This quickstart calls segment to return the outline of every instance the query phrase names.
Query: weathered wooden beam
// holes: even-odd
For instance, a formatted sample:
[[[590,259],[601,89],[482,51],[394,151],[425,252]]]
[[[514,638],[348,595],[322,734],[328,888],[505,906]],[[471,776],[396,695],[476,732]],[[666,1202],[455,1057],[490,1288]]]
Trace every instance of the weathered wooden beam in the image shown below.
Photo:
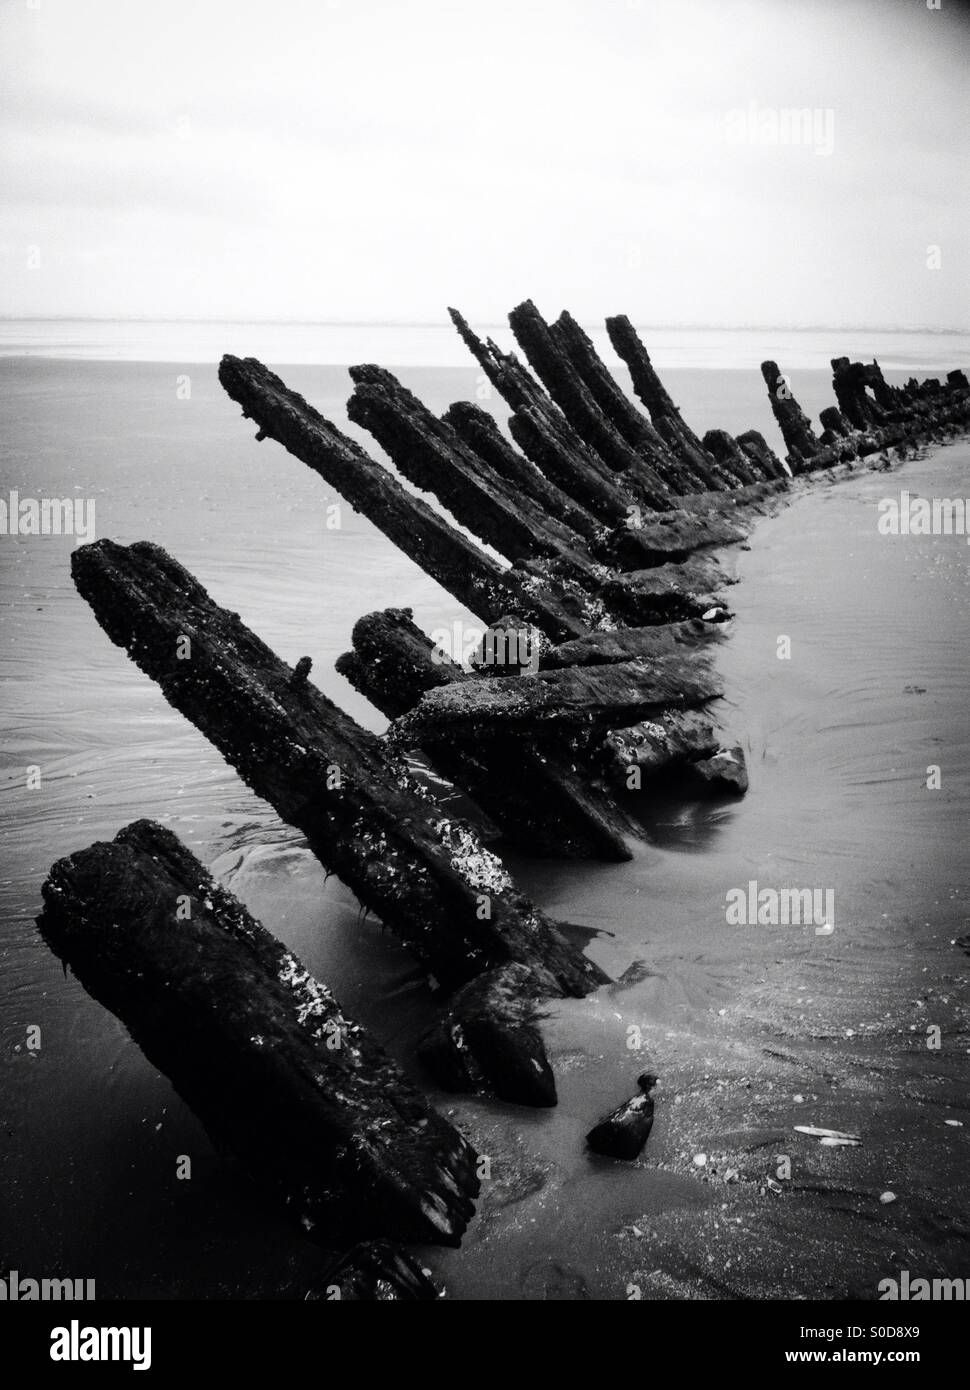
[[[602,593],[612,610],[627,618],[634,626],[673,622],[712,615],[723,621],[730,615],[728,608],[718,596],[718,585],[732,582],[713,559],[700,555],[694,555],[682,563],[666,564],[624,574],[614,575],[603,583]]]
[[[723,691],[716,676],[702,656],[692,653],[683,656],[541,671],[536,675],[497,680],[483,679],[439,688],[426,694],[412,711],[397,721],[398,738],[433,739],[478,736],[498,730],[531,730],[539,732],[550,725],[558,734],[573,729],[593,733],[602,729],[626,727],[661,710],[696,707],[719,697]]]
[[[515,489],[459,437],[449,424],[437,418],[387,370],[368,364],[349,369],[356,387],[347,404],[348,418],[371,432],[407,480],[438,498],[462,524],[510,560],[564,555],[588,571],[589,565],[577,551],[577,535],[525,492]]]
[[[666,624],[637,628],[620,628],[613,631],[599,632],[550,648],[540,656],[540,669],[559,669],[572,666],[597,665],[661,656],[672,656],[719,639],[724,635],[723,623],[690,619]]]
[[[511,486],[546,510],[547,514],[559,520],[587,542],[593,540],[603,529],[602,521],[549,479],[503,435],[494,417],[480,407],[469,402],[455,402],[441,417],[469,447]]]
[[[725,430],[715,429],[707,432],[702,440],[704,448],[734,480],[736,485],[741,486],[757,482],[761,479],[761,474],[734,438]]]
[[[855,430],[864,432],[880,426],[885,420],[884,413],[875,400],[868,397],[866,388],[871,384],[870,372],[862,362],[852,362],[846,357],[832,359],[833,387],[841,412]]]
[[[623,818],[574,766],[569,750],[498,735],[483,740],[463,739],[459,744],[431,740],[420,745],[431,763],[442,775],[466,792],[498,828],[525,852],[556,857],[625,860],[631,857],[624,836],[630,828]],[[441,653],[413,622],[410,610],[389,609],[365,615],[353,628],[354,651],[339,657],[336,668],[392,720],[412,709],[428,690],[476,679]]]
[[[513,960],[548,969],[564,993],[581,995],[602,981],[602,973],[567,941],[555,925],[518,891],[500,861],[482,846],[468,827],[443,815],[378,738],[359,726],[308,682],[294,684],[294,672],[234,615],[218,607],[199,583],[159,547],[143,542],[125,548],[103,539],[72,552],[74,582],[109,637],[155,680],[170,703],[200,728],[257,794],[269,801],[281,817],[302,831],[315,855],[404,941],[443,987],[454,988],[486,969]]]
[[[662,513],[642,512],[637,508],[631,509],[627,525],[602,533],[590,548],[595,557],[612,567],[625,571],[685,560],[695,551],[715,546],[724,547],[744,541],[747,531],[734,520],[711,512],[682,510],[679,506],[677,510]]]
[[[386,469],[318,413],[268,369],[253,358],[240,359],[227,354],[220,363],[219,378],[226,391],[259,426],[258,439],[272,438],[317,472],[441,586],[487,624],[512,611],[525,620],[533,622],[554,641],[580,635],[587,627],[576,605],[565,605],[554,595],[542,592],[534,583],[525,585],[515,570],[505,570],[427,504],[407,491]]]
[[[150,1062],[163,1073],[201,1121],[217,1148],[236,1157],[255,1179],[269,1187],[315,1240],[331,1248],[372,1237],[459,1245],[479,1188],[475,1154],[465,1139],[426,1103],[395,1064],[339,1006],[331,993],[212,877],[171,831],[147,820],[122,829],[112,843],[98,843],[56,863],[43,887],[44,911],[37,924],[45,940],[91,994],[121,1020]]]
[[[566,310],[548,327],[551,336],[568,358],[603,414],[637,452],[643,455],[676,492],[695,490],[699,482],[678,460],[644,413],[640,411],[620,387],[598,353],[592,341],[583,329]]]
[[[460,335],[491,382],[512,408],[508,426],[514,440],[540,471],[582,506],[610,525],[621,524],[636,501],[618,481],[617,476],[577,433],[531,374],[513,354],[505,354],[490,340],[481,341],[458,311],[452,308],[448,311]]]
[[[729,484],[718,464],[705,450],[700,440],[686,424],[655,370],[646,349],[626,314],[606,318],[606,326],[612,345],[629,370],[634,391],[649,412],[653,425],[675,453],[707,489],[715,490]]]
[[[761,365],[761,370],[768,392],[771,408],[789,452],[789,460],[794,472],[804,471],[819,450],[819,441],[811,426],[811,422],[792,394],[789,381],[781,372],[776,362],[767,359]]]
[[[662,456],[651,444],[649,455],[634,448],[604,412],[532,301],[527,299],[509,313],[509,321],[516,338],[536,373],[577,434],[616,472],[621,474],[629,491],[660,510],[671,503],[672,489],[651,464],[654,459],[662,462]]]
[[[508,422],[509,431],[522,452],[555,484],[609,526],[621,525],[636,504],[617,478],[601,462],[596,463],[580,449],[581,441],[565,443],[560,428],[550,426],[542,412],[529,408],[512,413]]]
[[[736,442],[760,472],[762,477],[768,479],[787,479],[789,475],[782,462],[770,447],[762,434],[755,430],[748,430],[736,437]]]

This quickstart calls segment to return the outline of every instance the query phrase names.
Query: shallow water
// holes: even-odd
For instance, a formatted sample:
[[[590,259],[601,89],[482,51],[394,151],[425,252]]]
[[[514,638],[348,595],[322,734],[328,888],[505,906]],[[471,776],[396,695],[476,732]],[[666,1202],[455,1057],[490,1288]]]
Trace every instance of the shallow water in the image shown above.
[[[737,615],[716,655],[727,689],[717,714],[747,755],[752,789],[739,804],[656,806],[648,838],[628,865],[562,865],[508,858],[522,885],[551,914],[600,931],[590,950],[614,978],[640,960],[639,982],[551,1009],[547,1028],[562,1101],[547,1114],[441,1096],[495,1168],[462,1252],[426,1252],[451,1297],[622,1297],[636,1265],[624,1227],[654,1213],[659,1267],[674,1266],[663,1221],[707,1220],[713,1198],[682,1146],[719,1133],[703,1084],[759,1050],[764,1037],[808,1040],[876,1032],[857,1069],[873,1078],[896,1044],[876,1028],[906,1034],[935,1008],[954,1054],[970,1045],[954,1010],[959,988],[916,1002],[963,967],[951,940],[966,931],[970,725],[966,700],[970,553],[963,537],[879,537],[875,504],[903,487],[926,496],[965,496],[970,450],[959,443],[895,470],[820,482],[754,530],[729,599]],[[405,1063],[430,1006],[419,971],[311,856],[103,634],[69,582],[69,539],[0,537],[5,731],[0,791],[3,1143],[0,1267],[97,1279],[99,1295],[300,1296],[319,1272],[319,1258],[214,1159],[198,1125],[113,1019],[62,972],[35,932],[40,885],[53,860],[146,815],[168,823]],[[272,443],[257,445],[208,365],[9,359],[0,364],[4,413],[2,494],[96,497],[98,536],[160,542],[289,662],[309,653],[320,688],[374,729],[385,723],[332,669],[360,613],[389,604],[410,605],[426,631],[464,616],[460,607],[345,506],[340,531],[325,528],[326,485]],[[750,371],[667,370],[668,386],[696,429],[759,427],[777,444],[755,362]],[[835,891],[835,933],[821,938],[809,927],[728,927],[724,893],[755,878],[762,886],[812,886]],[[651,1064],[662,1074],[654,1136],[638,1165],[613,1165],[583,1154],[584,1130],[633,1090],[636,1073]],[[472,369],[411,366],[400,375],[435,410],[476,391]],[[340,368],[302,365],[281,374],[339,422],[349,382]],[[966,1128],[934,1128],[919,1159],[942,1173],[966,1153]],[[812,414],[830,401],[826,372],[802,370],[793,385]],[[668,1286],[659,1276],[644,1297],[698,1293],[689,1270]],[[176,1155],[193,1155],[193,1181],[175,1181]],[[21,1047],[28,1024],[43,1029],[39,1054]],[[941,766],[941,790],[926,789],[927,765]],[[191,399],[176,398],[176,376],[191,375]],[[762,1097],[758,1114],[777,1125],[779,1108]],[[41,767],[41,788],[25,788],[26,766]],[[779,635],[791,637],[791,660],[776,657]],[[640,1050],[627,1047],[631,1025],[641,1030]],[[698,1236],[679,1228],[682,1249]]]

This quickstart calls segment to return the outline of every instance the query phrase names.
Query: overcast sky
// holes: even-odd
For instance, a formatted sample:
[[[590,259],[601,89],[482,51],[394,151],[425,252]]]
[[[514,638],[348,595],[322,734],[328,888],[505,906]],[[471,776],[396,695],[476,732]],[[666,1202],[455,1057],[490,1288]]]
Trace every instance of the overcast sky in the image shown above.
[[[554,314],[565,305],[590,322],[622,310],[644,324],[966,326],[970,287],[967,86],[970,52],[967,6],[947,0],[935,11],[919,0],[202,0],[0,0],[0,202],[0,313],[11,315],[439,321],[451,302],[480,322],[497,321],[526,295]],[[768,144],[785,108],[818,113],[809,143]]]

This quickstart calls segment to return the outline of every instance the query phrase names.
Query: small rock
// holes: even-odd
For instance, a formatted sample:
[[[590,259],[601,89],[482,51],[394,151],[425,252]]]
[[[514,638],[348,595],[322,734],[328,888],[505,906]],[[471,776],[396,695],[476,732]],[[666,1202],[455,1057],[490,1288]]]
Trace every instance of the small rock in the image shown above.
[[[693,1156],[693,1162],[694,1166],[701,1168],[706,1166],[708,1160],[706,1154],[702,1153],[698,1153]]]
[[[896,1194],[889,1190],[882,1192],[879,1199],[881,1204],[887,1205],[897,1201]]]
[[[712,757],[689,764],[686,770],[694,781],[714,793],[728,793],[741,796],[748,790],[748,780],[743,749],[738,746],[728,749],[722,749]]]

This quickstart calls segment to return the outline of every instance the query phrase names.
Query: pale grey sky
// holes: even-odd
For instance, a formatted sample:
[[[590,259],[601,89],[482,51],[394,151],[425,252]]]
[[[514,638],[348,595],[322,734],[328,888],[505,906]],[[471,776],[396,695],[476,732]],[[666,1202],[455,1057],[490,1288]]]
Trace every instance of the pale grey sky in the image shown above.
[[[970,68],[970,22],[954,0],[747,0],[263,0],[0,0],[0,314],[12,315],[437,321],[452,302],[478,321],[498,321],[523,296],[592,321],[620,311],[647,323],[966,327],[970,288],[967,72]],[[787,144],[774,143],[791,108],[815,113]]]

